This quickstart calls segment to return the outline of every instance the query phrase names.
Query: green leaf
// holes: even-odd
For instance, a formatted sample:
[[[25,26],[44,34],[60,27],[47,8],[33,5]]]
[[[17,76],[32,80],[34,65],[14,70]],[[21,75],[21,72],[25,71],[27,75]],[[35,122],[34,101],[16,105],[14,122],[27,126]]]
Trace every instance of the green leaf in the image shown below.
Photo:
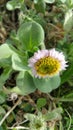
[[[36,88],[37,88],[41,91],[46,93],[50,92],[55,89],[59,87],[60,83],[60,77],[58,75],[50,78],[43,79],[43,78],[38,79],[40,78],[35,78],[33,79],[36,86]]]
[[[4,130],[3,129],[0,125],[0,130]]]
[[[63,3],[64,3],[68,0],[59,0]]]
[[[21,89],[17,86],[16,86],[11,89],[9,89],[9,92],[14,93],[21,95],[22,95],[22,93]]]
[[[11,58],[9,58],[11,57],[7,58],[3,59],[5,58],[0,59],[0,67],[4,68],[9,67],[12,65]]]
[[[31,114],[28,113],[24,114],[24,116],[27,120],[31,121],[37,116],[35,114]]]
[[[25,71],[29,69],[26,62],[26,58],[25,60],[26,57],[25,57],[23,62],[21,56],[20,58],[18,54],[13,54],[12,57],[12,68],[15,70],[21,71]]]
[[[47,102],[45,98],[39,98],[37,101],[37,107],[40,108],[41,108],[46,105]]]
[[[12,113],[7,117],[7,121],[6,119],[7,123],[9,123],[9,124],[13,122],[14,118],[14,114]]]
[[[43,44],[44,38],[44,33],[43,29],[41,25],[35,22],[29,22],[22,24],[19,29],[17,35],[17,36],[19,39],[19,40],[22,44],[24,50],[30,50],[31,51],[35,46],[39,46],[42,42]]]
[[[69,61],[72,62],[71,64],[73,63],[73,43],[66,45],[66,47],[65,46],[66,50],[68,51],[66,52],[68,57]],[[73,36],[70,36],[73,37]],[[67,47],[67,48],[66,47]]]
[[[35,9],[39,12],[45,13],[46,4],[45,4],[44,0],[40,0],[39,2],[39,0],[35,3],[34,1],[35,5],[34,3],[35,7]]]
[[[10,0],[12,1],[8,1],[6,5],[7,9],[11,11],[17,8],[21,8],[21,6],[24,1],[25,0]]]
[[[44,29],[46,25],[46,21],[42,16],[38,15],[35,17],[34,16],[34,21],[35,21],[40,24]]]
[[[6,99],[6,94],[4,92],[0,91],[0,104],[4,103]]]
[[[34,84],[32,76],[27,72],[20,72],[18,76],[16,81],[17,83],[18,88],[21,90],[22,95],[26,95],[35,91],[36,88]]]
[[[71,0],[71,5],[73,5],[73,0]]]
[[[69,98],[73,98],[73,92],[72,92],[68,94],[63,96],[64,97]]]
[[[0,115],[3,114],[5,114],[6,113],[3,107],[0,106]],[[0,128],[0,130],[1,130],[1,129]]]
[[[70,67],[66,69],[68,70],[64,72],[63,73],[61,77],[61,84],[62,84],[69,80],[73,75],[73,64],[72,64],[68,66]]]
[[[13,53],[13,52],[10,48],[8,44],[2,44],[0,47],[0,59],[5,58],[6,58],[10,57]]]
[[[72,29],[73,25],[73,13],[71,8],[70,11],[69,9],[65,15],[64,28],[65,31],[68,32]]]
[[[33,108],[32,110],[32,106],[31,103],[30,105],[28,101],[28,103],[24,102],[23,102],[20,107],[22,109],[26,112],[32,112]]]
[[[44,117],[46,121],[61,120],[62,116],[61,118],[61,113],[63,112],[62,108],[57,108],[52,111],[47,112],[47,113]]]
[[[4,85],[6,80],[9,78],[10,74],[12,71],[12,69],[8,67],[7,68],[6,67],[0,77],[0,89],[2,89],[3,85]]]
[[[54,0],[43,0],[47,3],[54,3],[56,1]]]

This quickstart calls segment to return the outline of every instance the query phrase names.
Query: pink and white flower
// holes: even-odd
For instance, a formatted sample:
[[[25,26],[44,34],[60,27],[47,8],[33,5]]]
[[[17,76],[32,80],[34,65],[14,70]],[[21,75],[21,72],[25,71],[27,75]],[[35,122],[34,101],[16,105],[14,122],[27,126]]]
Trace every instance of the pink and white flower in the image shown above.
[[[49,77],[53,76],[60,73],[60,71],[65,70],[68,65],[67,66],[67,61],[65,61],[65,57],[63,53],[64,52],[59,52],[54,49],[56,48],[48,50],[47,49],[43,50],[38,50],[38,52],[36,52],[35,51],[34,56],[31,57],[28,62],[29,64],[28,65],[32,70],[33,75],[36,77],[42,78]]]

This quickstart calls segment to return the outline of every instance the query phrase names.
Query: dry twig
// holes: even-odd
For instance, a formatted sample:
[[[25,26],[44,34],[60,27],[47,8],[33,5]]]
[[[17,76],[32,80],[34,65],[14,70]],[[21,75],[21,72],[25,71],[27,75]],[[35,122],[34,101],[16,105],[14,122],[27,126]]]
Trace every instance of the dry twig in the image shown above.
[[[0,127],[6,119],[10,114],[16,107],[20,102],[22,100],[23,96],[21,96],[12,108],[8,111],[0,122]]]

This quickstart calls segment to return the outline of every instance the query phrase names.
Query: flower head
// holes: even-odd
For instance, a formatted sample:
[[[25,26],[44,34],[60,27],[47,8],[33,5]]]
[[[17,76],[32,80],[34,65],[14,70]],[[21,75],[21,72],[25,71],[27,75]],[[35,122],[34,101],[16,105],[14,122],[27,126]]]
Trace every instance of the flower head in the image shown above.
[[[43,117],[39,115],[39,117],[37,114],[37,117],[36,115],[30,123],[30,130],[45,130],[43,129],[47,130],[47,126],[45,121]]]
[[[45,120],[45,119],[41,113],[38,113],[38,115],[31,114],[27,114],[26,113],[25,118],[30,121],[29,126],[30,130],[47,130],[47,124]]]
[[[50,77],[60,73],[60,71],[65,70],[68,65],[67,64],[66,65],[67,61],[65,61],[65,57],[63,53],[61,52],[59,52],[54,49],[49,49],[51,50],[39,50],[38,52],[34,53],[34,56],[30,58],[28,62],[29,62],[29,67],[31,67],[33,75],[36,77],[42,78],[43,76],[43,78],[48,77]]]

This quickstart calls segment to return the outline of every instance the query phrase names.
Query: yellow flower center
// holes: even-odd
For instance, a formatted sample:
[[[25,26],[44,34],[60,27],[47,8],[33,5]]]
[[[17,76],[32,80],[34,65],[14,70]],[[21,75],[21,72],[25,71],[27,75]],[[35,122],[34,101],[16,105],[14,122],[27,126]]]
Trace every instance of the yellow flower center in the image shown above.
[[[43,77],[49,75],[47,76],[51,76],[59,72],[60,68],[60,62],[56,59],[52,57],[45,57],[40,59],[34,64],[36,65],[34,65],[36,70],[39,75]]]

